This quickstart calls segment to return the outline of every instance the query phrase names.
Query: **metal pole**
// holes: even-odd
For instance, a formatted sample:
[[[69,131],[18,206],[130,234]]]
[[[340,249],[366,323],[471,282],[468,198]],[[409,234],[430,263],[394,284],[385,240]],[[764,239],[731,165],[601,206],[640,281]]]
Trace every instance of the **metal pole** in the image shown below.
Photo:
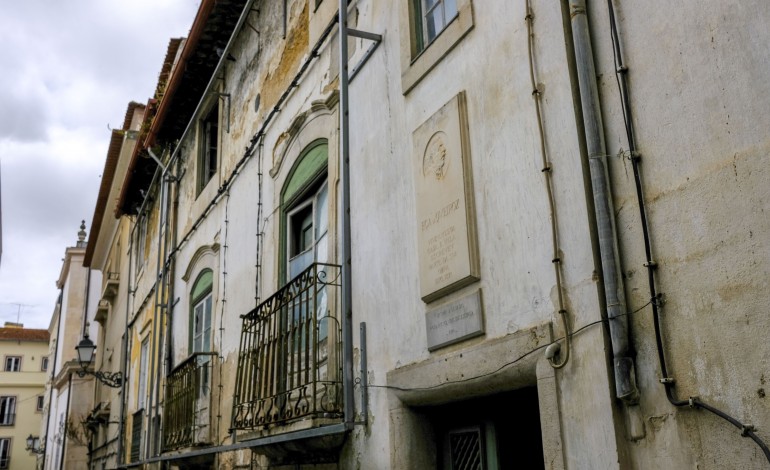
[[[366,322],[360,322],[360,349],[361,371],[361,408],[362,420],[365,425],[368,421],[368,363],[367,361]]]
[[[341,305],[343,314],[342,318],[343,334],[343,371],[344,419],[347,424],[355,421],[354,395],[353,384],[353,356],[351,262],[350,191],[349,160],[349,144],[348,63],[347,0],[339,0],[339,7],[340,81],[340,148],[342,200],[342,224],[343,228],[341,236],[342,254],[342,285],[343,295]]]
[[[121,370],[123,373],[123,379],[121,384],[119,418],[119,430],[118,446],[116,462],[119,469],[124,465],[124,455],[125,451],[124,446],[127,399],[126,395],[129,376],[127,364],[129,360],[128,354],[129,346],[131,339],[129,328],[129,319],[131,311],[131,299],[135,292],[131,284],[134,267],[133,226],[129,232],[128,269],[126,297],[126,304],[125,325],[123,335],[123,347],[121,361]]]

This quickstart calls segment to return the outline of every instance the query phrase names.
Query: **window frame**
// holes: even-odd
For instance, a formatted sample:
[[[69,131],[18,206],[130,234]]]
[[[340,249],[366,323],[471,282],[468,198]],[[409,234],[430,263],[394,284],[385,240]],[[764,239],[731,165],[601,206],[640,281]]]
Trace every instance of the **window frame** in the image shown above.
[[[291,259],[289,242],[291,229],[289,226],[290,216],[302,208],[318,195],[323,187],[327,187],[327,229],[325,235],[330,236],[329,228],[332,222],[331,192],[328,180],[329,167],[329,148],[327,139],[317,139],[304,148],[295,162],[282,186],[281,195],[281,215],[279,241],[280,247],[279,284],[283,285],[291,279],[289,265]],[[332,253],[326,253],[326,258],[330,258]],[[315,223],[315,208],[312,215]],[[314,263],[316,258],[314,254]]]
[[[213,324],[214,299],[213,295],[214,275],[213,269],[205,268],[200,271],[192,285],[190,292],[190,305],[188,353],[191,355],[197,352],[211,352],[213,349],[213,336],[212,338]],[[202,306],[202,313],[204,321],[208,319],[208,328],[203,327],[200,334],[201,342],[201,349],[196,349],[195,315],[195,311],[198,306]],[[209,334],[208,350],[203,349],[206,334]],[[208,301],[208,314],[206,317],[206,301]],[[198,286],[203,282],[208,283],[208,285]],[[210,274],[210,278],[205,280],[205,276]]]
[[[444,32],[450,23],[458,17],[459,13],[457,10],[457,0],[454,0],[454,13],[451,17],[447,17],[446,10],[447,0],[432,0],[434,5],[428,5],[429,0],[410,0],[413,13],[411,19],[414,30],[412,42],[413,54],[414,59],[426,49]],[[431,39],[429,31],[428,17],[435,11],[441,9],[442,27],[434,32],[434,36]]]
[[[41,359],[41,371],[44,372],[48,371],[49,364],[50,360],[49,361],[49,356],[42,356]]]
[[[322,171],[314,179],[314,183],[308,186],[299,196],[293,206],[288,207],[285,214],[286,220],[286,251],[285,255],[286,263],[285,269],[290,280],[304,269],[292,274],[291,262],[306,253],[312,251],[312,263],[319,262],[326,262],[329,256],[328,249],[329,219],[329,187],[327,173]],[[299,235],[295,231],[295,226],[292,222],[293,218],[307,209],[310,208],[312,239],[310,246],[303,250],[293,253],[295,246],[295,237]],[[318,233],[320,198],[325,191],[326,223],[323,233]],[[319,244],[326,238],[327,253],[322,253],[318,251]]]
[[[136,253],[135,260],[135,273],[137,277],[142,273],[145,262],[145,248],[147,239],[149,211],[145,211],[137,214],[137,224],[138,226],[135,239],[136,244],[135,253]]]
[[[139,367],[139,379],[137,385],[138,389],[137,394],[137,411],[145,409],[147,397],[147,375],[149,367],[150,356],[149,345],[150,345],[149,338],[149,334],[146,337],[142,338],[140,344]]]
[[[45,405],[45,399],[44,395],[38,395],[36,398],[36,411],[41,413],[44,409]]]
[[[22,357],[24,356],[18,355],[5,355],[4,366],[3,372],[21,372],[22,368]],[[9,360],[14,360],[12,359],[17,359],[16,364],[17,366],[15,370],[13,368],[9,368]]]
[[[0,408],[5,408],[6,413],[0,415],[1,416],[8,416],[11,418],[0,419],[0,427],[9,427],[15,425],[15,421],[17,406],[18,401],[16,395],[5,395],[0,397],[0,402],[9,402],[12,404],[10,406],[6,405],[0,405]]]
[[[425,19],[422,13],[423,0],[401,0],[401,11],[400,18],[401,26],[401,71],[402,93],[406,95],[435,67],[439,64],[470,31],[474,25],[472,0],[455,0],[457,14],[448,20],[444,17],[445,25],[432,40],[425,42],[424,37]],[[439,4],[446,0],[438,0]],[[417,9],[417,2],[421,8]]]
[[[12,437],[2,437],[0,440],[0,469],[6,469],[10,467],[11,454],[12,444]],[[5,452],[5,457],[3,457],[3,452]]]
[[[219,100],[217,97],[209,107],[203,116],[198,120],[198,145],[196,163],[196,198],[199,196],[218,173],[221,149],[220,114]],[[212,159],[212,140],[214,140],[213,151],[213,162]]]

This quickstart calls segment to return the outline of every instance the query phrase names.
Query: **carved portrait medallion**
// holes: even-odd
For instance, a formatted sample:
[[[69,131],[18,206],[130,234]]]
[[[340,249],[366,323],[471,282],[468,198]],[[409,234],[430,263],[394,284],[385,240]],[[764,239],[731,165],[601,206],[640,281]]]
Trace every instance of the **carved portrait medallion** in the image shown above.
[[[426,147],[423,159],[423,176],[427,177],[432,174],[438,180],[442,180],[446,175],[448,168],[448,164],[446,144],[446,134],[441,131],[437,131],[430,139]]]

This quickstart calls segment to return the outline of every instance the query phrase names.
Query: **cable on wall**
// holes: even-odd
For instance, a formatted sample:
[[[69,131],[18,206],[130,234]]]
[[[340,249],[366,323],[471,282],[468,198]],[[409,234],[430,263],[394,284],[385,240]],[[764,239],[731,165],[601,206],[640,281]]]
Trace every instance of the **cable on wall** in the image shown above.
[[[724,412],[703,402],[697,397],[691,397],[686,400],[677,398],[674,393],[675,380],[670,377],[667,369],[660,323],[660,310],[662,306],[661,295],[656,292],[655,277],[656,264],[653,259],[652,254],[651,240],[639,165],[641,160],[637,148],[630,105],[627,77],[628,69],[623,60],[613,4],[612,0],[607,0],[615,73],[621,105],[625,129],[630,152],[644,244],[646,260],[644,265],[647,269],[652,311],[657,351],[662,377],[660,381],[664,385],[667,398],[672,405],[679,407],[687,405],[697,409],[704,409],[729,422],[740,430],[743,437],[750,437],[760,448],[770,463],[770,449],[766,443],[756,435],[754,426],[745,424]]]
[[[262,221],[263,201],[262,197],[263,185],[263,149],[264,135],[259,140],[257,151],[258,155],[257,168],[258,187],[257,190],[257,212],[256,221],[257,225],[256,230],[255,277],[255,309],[260,303],[260,286],[262,262],[262,255],[261,250],[264,233],[264,224]]]
[[[310,66],[320,55],[320,50],[330,37],[338,20],[336,15],[329,23],[289,84],[265,118],[259,129],[252,137],[242,156],[226,179],[221,184],[216,195],[210,201],[176,246],[169,256],[175,255],[190,239],[220,200],[223,194],[228,191],[245,165],[256,152],[255,151],[258,142],[263,139],[272,120],[280,113],[282,107],[294,89],[298,87],[302,78]]]
[[[448,381],[434,385],[422,387],[402,387],[387,385],[376,385],[368,384],[368,387],[395,390],[405,392],[431,390],[440,388],[449,385],[464,383],[495,375],[497,373],[521,361],[535,353],[549,347],[553,342],[536,347],[531,350],[524,353],[512,360],[501,365],[497,369],[475,376],[465,377],[461,379]],[[591,322],[584,325],[572,332],[553,341],[559,341],[574,337],[593,326],[604,323],[609,323],[610,319],[603,318],[602,319]],[[645,309],[653,301],[651,301],[633,311],[621,314],[618,316],[631,316]]]
[[[563,352],[560,353],[561,362],[556,362],[553,357],[548,357],[549,364],[556,369],[564,367],[568,362],[570,355],[570,335],[568,312],[564,305],[562,278],[562,268],[561,251],[558,244],[558,222],[553,187],[553,167],[547,152],[541,105],[542,93],[536,82],[534,52],[533,53],[534,40],[533,23],[534,17],[531,9],[530,0],[525,0],[526,12],[525,20],[527,24],[528,40],[529,73],[530,77],[538,127],[540,150],[542,161],[542,172],[548,199],[550,215],[553,256],[552,256],[558,301],[558,311],[565,332]]]
[[[225,331],[224,322],[227,298],[227,262],[228,246],[229,224],[229,209],[230,193],[228,189],[225,194],[224,233],[224,238],[222,246],[222,285],[221,306],[219,320],[219,342],[217,355],[218,361],[218,377],[219,375],[218,386],[219,391],[217,399],[218,400],[217,413],[217,426],[216,435],[220,435],[220,431],[222,416],[222,399],[224,386],[222,372],[224,364],[224,357],[222,353],[224,332]]]

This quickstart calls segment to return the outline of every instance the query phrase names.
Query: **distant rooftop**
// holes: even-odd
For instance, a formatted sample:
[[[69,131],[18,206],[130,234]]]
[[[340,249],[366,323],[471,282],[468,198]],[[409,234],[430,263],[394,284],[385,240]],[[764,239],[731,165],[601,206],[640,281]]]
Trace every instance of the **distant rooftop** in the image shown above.
[[[0,328],[0,341],[17,341],[40,342],[48,342],[50,337],[48,330],[42,329],[35,329],[23,328],[23,324],[11,322],[5,322],[4,327]]]

